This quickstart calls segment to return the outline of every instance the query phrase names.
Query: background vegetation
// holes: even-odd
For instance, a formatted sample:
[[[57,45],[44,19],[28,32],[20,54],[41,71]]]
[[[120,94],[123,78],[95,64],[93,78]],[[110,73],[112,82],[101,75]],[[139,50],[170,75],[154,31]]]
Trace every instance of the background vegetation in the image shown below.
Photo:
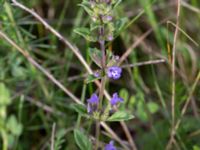
[[[159,150],[166,149],[172,135],[171,128],[172,121],[171,112],[174,107],[175,113],[175,122],[181,120],[170,148],[176,150],[200,150],[200,108],[199,75],[200,63],[199,58],[200,54],[199,50],[200,36],[200,4],[199,0],[195,0],[181,1],[181,12],[179,20],[179,27],[176,28],[177,14],[177,2],[173,0],[124,0],[117,8],[115,18],[124,18],[125,25],[118,36],[109,47],[117,55],[121,56],[128,50],[132,51],[122,65],[129,64],[134,64],[151,60],[166,60],[164,62],[153,64],[125,68],[121,80],[108,84],[109,94],[119,90],[121,95],[125,100],[123,108],[135,115],[133,120],[126,122],[129,131],[139,150]],[[23,150],[34,149],[32,150],[45,149],[49,149],[52,144],[52,134],[55,133],[54,140],[54,145],[55,149],[61,149],[74,150],[78,149],[74,139],[73,131],[77,122],[77,114],[70,104],[74,103],[72,99],[48,78],[24,56],[3,38],[0,35],[0,130],[1,134],[0,147],[7,142],[10,149]],[[69,47],[68,47],[29,13],[19,8],[14,6],[8,1],[0,0],[0,31],[4,33],[15,42],[24,50],[28,52],[33,59],[60,81],[60,83],[80,99],[87,100],[97,87],[93,84],[87,84],[84,87],[84,80],[87,74],[86,70]],[[86,27],[89,23],[89,18],[82,8],[78,6],[81,0],[22,0],[18,1],[29,8],[33,8],[39,15],[72,43],[77,46],[88,64],[95,70],[96,69],[89,56],[87,49],[90,45],[94,44],[86,41],[81,37],[72,31],[77,27]],[[122,142],[128,145],[128,140],[120,123],[109,123],[109,125],[118,136]],[[175,46],[176,51],[175,64],[175,106],[171,107],[172,99],[172,69],[173,47]],[[85,129],[86,133],[90,133],[91,140],[94,137],[95,126],[89,120],[81,119],[81,127]],[[102,127],[102,142],[108,142],[112,136]],[[175,45],[173,44],[175,29],[178,29],[179,33]],[[122,147],[119,142],[115,142],[118,148]],[[184,113],[182,113],[187,103],[189,104]]]

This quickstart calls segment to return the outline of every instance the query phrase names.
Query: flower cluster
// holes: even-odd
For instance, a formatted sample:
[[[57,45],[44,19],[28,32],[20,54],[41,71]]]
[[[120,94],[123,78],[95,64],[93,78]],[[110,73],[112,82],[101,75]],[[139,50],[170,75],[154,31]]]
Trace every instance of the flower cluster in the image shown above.
[[[87,101],[87,111],[90,115],[91,114],[94,112],[98,112],[99,100],[99,99],[96,93],[92,94],[91,96]],[[116,91],[112,96],[111,100],[110,101],[110,106],[112,107],[116,106],[120,103],[124,101],[123,98],[119,97]]]
[[[99,99],[97,95],[96,94],[95,92],[93,95],[92,93],[92,97],[91,95],[90,99],[87,100],[88,104],[87,105],[87,110],[89,114],[90,114],[95,111],[97,111],[99,102]]]
[[[113,67],[109,67],[107,70],[107,76],[112,79],[116,80],[120,78],[121,76],[122,70],[123,69],[117,66],[111,66]]]
[[[113,14],[112,16],[113,5],[116,3],[111,0],[90,0],[89,2],[90,6],[89,10],[87,7],[87,12],[88,12],[92,19],[93,23],[94,26],[98,26],[102,24],[103,23],[105,27],[106,33],[103,38],[107,40],[107,41],[111,41],[115,38],[112,36],[114,35]]]

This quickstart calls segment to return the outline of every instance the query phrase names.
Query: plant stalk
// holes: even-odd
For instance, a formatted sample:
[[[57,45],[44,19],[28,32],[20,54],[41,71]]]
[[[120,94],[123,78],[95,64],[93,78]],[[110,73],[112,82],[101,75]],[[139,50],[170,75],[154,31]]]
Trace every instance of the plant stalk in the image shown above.
[[[105,31],[104,26],[102,22],[102,26],[99,29],[99,42],[102,56],[101,61],[101,68],[103,72],[103,76],[105,74],[106,62],[106,55],[105,46],[104,33],[104,29]],[[99,109],[101,112],[103,103],[104,91],[105,87],[106,77],[102,77],[101,82],[101,84],[99,94]],[[99,119],[96,123],[96,144],[95,149],[98,150],[99,145],[100,131],[100,121]]]

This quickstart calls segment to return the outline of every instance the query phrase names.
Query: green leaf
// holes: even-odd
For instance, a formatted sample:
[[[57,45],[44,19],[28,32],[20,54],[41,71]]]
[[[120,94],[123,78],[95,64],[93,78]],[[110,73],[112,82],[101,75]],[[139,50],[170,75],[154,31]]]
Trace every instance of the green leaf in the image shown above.
[[[87,40],[91,39],[90,38],[90,30],[88,28],[82,27],[80,28],[78,28],[74,29],[74,32],[82,36],[83,37]]]
[[[86,84],[93,82],[99,79],[100,79],[100,77],[96,77],[93,75],[88,75],[85,81]]]
[[[19,123],[18,122],[15,116],[11,115],[13,116],[10,116],[8,120],[6,126],[7,124],[7,127],[13,135],[19,136],[22,132],[22,125]]]
[[[122,0],[114,0],[114,2],[112,2],[114,5],[113,9],[114,8],[115,8],[120,4]]]
[[[95,61],[95,64],[99,66],[101,69],[101,61],[102,55],[100,50],[96,48],[89,48],[89,52],[90,56],[93,61],[94,63]]]
[[[97,23],[93,23],[93,21],[90,25],[90,31],[92,31],[99,28],[100,26],[101,25]]]
[[[75,129],[74,132],[74,136],[76,143],[80,149],[81,150],[92,150],[92,145],[89,139],[84,133],[79,130]]]
[[[83,7],[86,12],[91,16],[93,16],[94,13],[89,7],[90,4],[88,2],[84,2],[78,5],[82,7]]]
[[[193,145],[193,150],[200,150],[200,147],[196,145],[194,147]]]
[[[122,89],[121,89],[119,93],[120,97],[123,97],[124,101],[124,103],[126,103],[128,99],[129,95],[128,91],[126,91],[128,90],[124,88]]]
[[[134,107],[136,103],[136,99],[135,96],[131,96],[129,102],[130,106],[129,104],[129,108],[132,108],[133,110],[133,106]]]
[[[128,19],[129,18],[125,17],[123,18],[122,18],[116,21],[116,23],[114,24],[116,31],[115,31],[117,35],[120,34],[120,33],[126,25],[127,21],[128,23]]]
[[[54,150],[60,150],[62,147],[62,145],[65,141],[65,137],[66,133],[65,129],[61,129],[57,131],[56,134],[55,139]]]
[[[86,107],[84,105],[76,104],[71,104],[70,107],[74,110],[81,115],[85,117],[88,117],[88,115]]]
[[[137,116],[143,121],[147,121],[149,119],[147,113],[146,113],[143,99],[140,99],[137,104]]]
[[[147,102],[147,106],[149,110],[152,114],[157,112],[159,109],[159,105],[153,102],[149,102],[148,104]]]
[[[128,100],[129,94],[127,90],[127,89],[124,88],[120,90],[119,95],[121,97],[123,97],[124,101],[120,106],[120,110],[123,110],[121,109],[125,110],[126,106]]]
[[[10,94],[9,90],[7,89],[4,83],[0,83],[0,106],[5,106],[10,104],[11,103]]]
[[[116,112],[106,120],[109,121],[124,121],[129,120],[134,118],[134,116],[133,115],[123,111],[118,111]]]

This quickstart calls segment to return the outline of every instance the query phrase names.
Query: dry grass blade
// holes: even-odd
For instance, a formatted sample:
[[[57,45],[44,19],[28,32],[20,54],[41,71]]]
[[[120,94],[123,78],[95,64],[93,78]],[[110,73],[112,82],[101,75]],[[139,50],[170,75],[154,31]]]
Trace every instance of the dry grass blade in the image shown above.
[[[167,146],[166,149],[170,149],[173,141],[175,140],[174,138],[175,132],[174,134],[175,120],[175,94],[176,78],[176,67],[175,63],[176,59],[176,45],[178,36],[179,28],[178,29],[179,25],[180,10],[181,4],[181,0],[177,0],[177,7],[176,22],[176,26],[174,36],[172,52],[172,66],[171,71],[172,69],[172,89],[171,106],[172,119],[171,136],[170,141]]]

